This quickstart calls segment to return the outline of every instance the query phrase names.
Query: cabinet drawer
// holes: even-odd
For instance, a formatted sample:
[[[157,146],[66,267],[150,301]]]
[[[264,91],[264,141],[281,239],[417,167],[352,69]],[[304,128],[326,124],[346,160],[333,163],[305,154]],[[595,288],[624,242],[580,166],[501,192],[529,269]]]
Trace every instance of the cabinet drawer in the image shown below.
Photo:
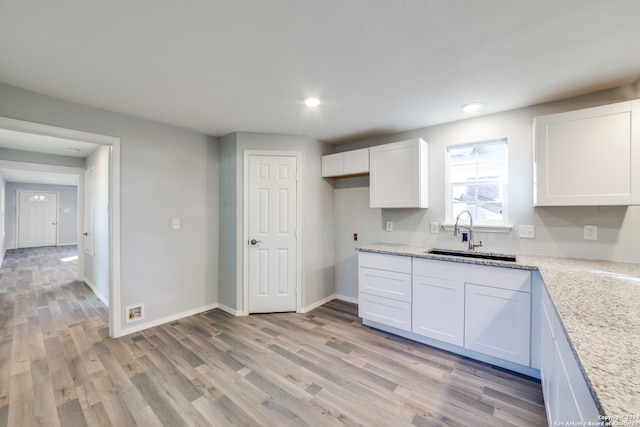
[[[410,274],[412,270],[412,258],[408,257],[392,255],[364,252],[359,252],[358,257],[359,267],[364,267]]]
[[[373,321],[407,331],[411,331],[411,303],[389,299],[360,292],[359,297],[359,316],[364,319]]]
[[[410,274],[391,271],[360,267],[359,270],[359,275],[358,279],[360,292],[393,299],[410,303],[412,299],[412,279]]]
[[[531,272],[528,270],[523,270],[514,268],[489,266],[455,262],[415,258],[413,259],[413,274],[426,277],[445,278],[449,280],[459,281],[509,290],[524,292],[531,292]]]

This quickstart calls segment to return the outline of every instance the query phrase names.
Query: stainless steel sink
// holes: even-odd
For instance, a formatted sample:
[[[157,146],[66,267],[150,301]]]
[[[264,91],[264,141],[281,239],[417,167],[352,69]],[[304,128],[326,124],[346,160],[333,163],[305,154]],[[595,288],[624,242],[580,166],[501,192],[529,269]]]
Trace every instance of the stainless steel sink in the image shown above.
[[[516,262],[516,256],[509,254],[501,254],[481,252],[463,251],[440,249],[432,249],[425,252],[429,254],[446,256],[471,258],[480,259],[511,262]]]

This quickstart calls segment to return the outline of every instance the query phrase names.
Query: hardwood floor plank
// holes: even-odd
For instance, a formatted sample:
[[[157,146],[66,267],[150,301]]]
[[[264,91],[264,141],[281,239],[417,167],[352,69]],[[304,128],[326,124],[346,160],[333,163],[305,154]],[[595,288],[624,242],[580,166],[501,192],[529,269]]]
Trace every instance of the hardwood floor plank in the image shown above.
[[[34,395],[33,397],[34,387],[30,371],[24,371],[10,376],[10,392],[8,410],[8,426],[35,425],[34,406]]]
[[[46,359],[40,359],[33,362],[31,366],[31,372],[33,383],[37,385],[34,389],[34,414],[37,424],[43,425],[60,426],[57,410],[56,399],[53,392],[53,388],[51,384],[48,365]]]
[[[77,427],[88,426],[81,406],[78,399],[74,399],[67,402],[61,405],[57,408],[58,415],[60,422],[61,427]]]
[[[124,397],[123,392],[117,389],[111,380],[107,375],[94,380],[94,383],[101,399],[100,404],[104,405],[104,411],[113,426],[135,426],[136,422],[123,399]]]

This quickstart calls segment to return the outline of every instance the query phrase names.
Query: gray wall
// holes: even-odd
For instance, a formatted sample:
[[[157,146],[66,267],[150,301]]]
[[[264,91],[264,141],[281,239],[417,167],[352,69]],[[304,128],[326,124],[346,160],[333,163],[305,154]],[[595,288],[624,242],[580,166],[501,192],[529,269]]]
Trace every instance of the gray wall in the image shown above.
[[[6,249],[13,249],[17,247],[17,190],[44,191],[59,193],[58,210],[58,234],[57,241],[59,245],[72,245],[77,244],[77,214],[78,206],[76,186],[70,186],[35,184],[6,182],[5,228],[6,236]]]
[[[127,327],[136,328],[147,322],[160,320],[217,303],[218,257],[218,238],[218,168],[217,149],[209,147],[217,144],[217,140],[201,134],[158,123],[97,109],[0,84],[0,116],[118,137],[121,141],[121,303],[123,310],[120,314],[125,334]],[[138,303],[145,303],[146,317],[143,321],[125,325],[124,307]],[[172,230],[172,218],[180,218],[182,226],[180,230]]]
[[[442,231],[438,234],[430,234],[429,225],[431,221],[443,222],[445,214],[445,194],[444,181],[445,151],[447,145],[497,138],[507,137],[509,154],[509,222],[515,226],[510,234],[478,233],[477,237],[484,242],[483,250],[640,262],[637,239],[640,234],[640,206],[624,207],[533,207],[533,155],[532,125],[534,117],[542,115],[628,100],[638,96],[636,86],[627,86],[617,89],[554,103],[515,110],[422,129],[355,142],[337,147],[338,152],[407,139],[420,137],[429,143],[429,189],[430,207],[426,209],[369,209],[369,177],[340,179],[334,180],[334,213],[336,232],[336,278],[337,294],[347,298],[357,298],[357,261],[355,249],[356,245],[384,241],[463,249],[464,245],[449,232]],[[522,224],[536,225],[536,239],[518,239],[517,227]],[[598,226],[598,241],[583,240],[583,226],[587,224]],[[394,232],[383,231],[385,220],[394,220]],[[355,231],[359,234],[359,242],[353,242],[352,236]]]
[[[0,174],[0,263],[3,261],[6,250],[5,221],[6,187],[6,183],[3,176]]]
[[[93,196],[94,230],[88,230],[86,223],[83,231],[92,233],[94,243],[93,254],[87,254],[85,258],[85,278],[93,287],[105,304],[109,306],[109,217],[108,213],[109,203],[109,156],[110,148],[106,146],[100,146],[86,158],[86,170],[93,168]]]
[[[221,264],[220,303],[235,310],[242,309],[236,295],[237,289],[242,289],[242,263],[243,241],[244,161],[244,150],[296,151],[302,153],[301,177],[302,181],[302,228],[301,232],[302,246],[302,308],[308,307],[335,294],[334,270],[335,246],[333,235],[334,226],[333,205],[333,191],[329,181],[321,178],[321,156],[333,150],[329,145],[301,136],[239,132],[222,139],[220,148],[221,172],[221,223]]]

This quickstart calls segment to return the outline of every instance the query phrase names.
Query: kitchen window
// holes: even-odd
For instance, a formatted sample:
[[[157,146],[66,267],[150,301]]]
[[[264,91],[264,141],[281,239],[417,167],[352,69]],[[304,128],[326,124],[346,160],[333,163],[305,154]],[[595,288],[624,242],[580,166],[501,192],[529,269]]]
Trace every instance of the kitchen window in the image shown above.
[[[474,225],[497,226],[507,226],[507,214],[508,210],[507,197],[508,172],[507,151],[507,138],[458,145],[448,146],[446,152],[446,218],[448,223],[454,223],[457,215],[461,212],[467,210],[473,215]]]

